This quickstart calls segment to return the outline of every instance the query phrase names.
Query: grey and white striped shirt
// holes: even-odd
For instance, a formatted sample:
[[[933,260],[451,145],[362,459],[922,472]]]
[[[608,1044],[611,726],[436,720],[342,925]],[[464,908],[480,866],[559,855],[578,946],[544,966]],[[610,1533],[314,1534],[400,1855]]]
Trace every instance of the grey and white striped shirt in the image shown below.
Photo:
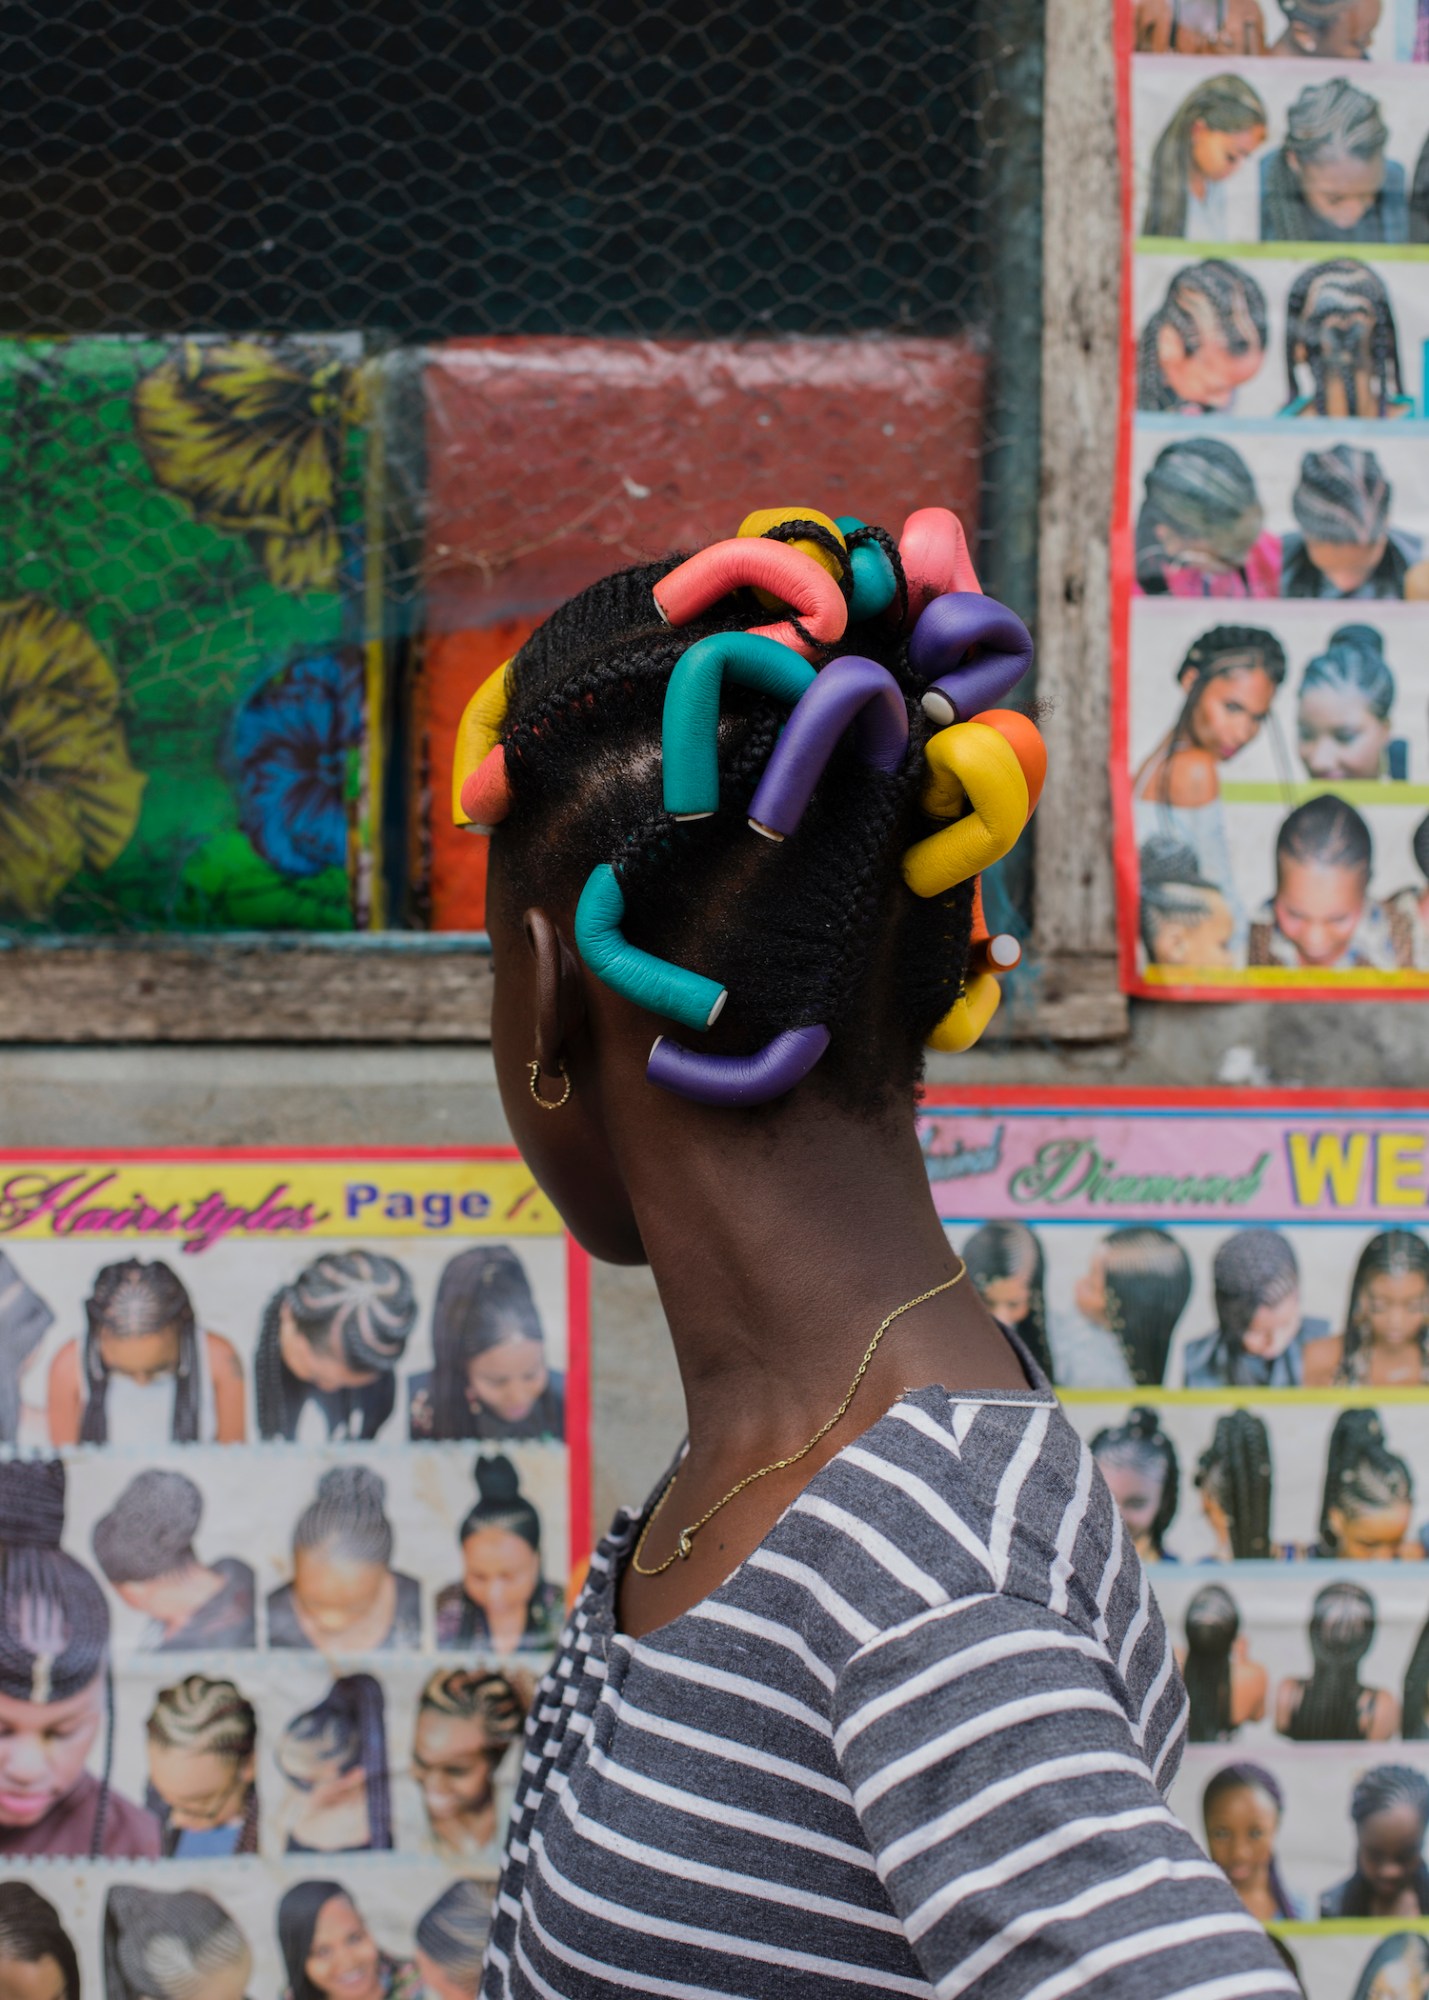
[[[962,1397],[926,1388],[909,1394],[817,1474],[760,1546],[707,1600],[639,1642],[615,1630],[614,1582],[642,1523],[624,1512],[601,1545],[531,1716],[482,1992],[489,2000],[650,1994],[708,2000],[908,1994],[1005,2000],[1228,2000],[1298,1991],[1259,1927],[1163,1802],[1185,1734],[1185,1699],[1162,1620],[1099,1472],[1048,1391]]]

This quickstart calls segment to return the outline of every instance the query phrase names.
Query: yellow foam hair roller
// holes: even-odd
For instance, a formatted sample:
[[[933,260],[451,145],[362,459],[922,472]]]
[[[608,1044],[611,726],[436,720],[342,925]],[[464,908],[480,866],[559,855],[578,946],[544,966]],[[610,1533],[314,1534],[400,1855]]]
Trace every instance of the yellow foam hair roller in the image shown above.
[[[452,765],[452,818],[455,826],[468,829],[476,824],[464,808],[462,800],[463,787],[482,765],[499,740],[505,721],[509,700],[508,659],[483,681],[464,709],[458,727]]]
[[[737,537],[759,537],[789,521],[809,521],[825,528],[846,552],[846,539],[835,521],[819,510],[806,507],[781,507],[754,511],[747,516],[737,531]],[[810,540],[799,540],[789,545],[809,556],[837,580],[840,573],[838,562],[831,552]],[[781,609],[779,600],[766,591],[756,588],[755,595],[765,609]]]
[[[931,737],[924,750],[928,771],[921,802],[927,813],[954,822],[906,849],[902,863],[903,879],[912,892],[925,898],[938,895],[979,873],[1011,851],[1028,820],[1030,805],[1029,787],[1019,759],[1005,737],[990,726],[975,720],[953,725]]]

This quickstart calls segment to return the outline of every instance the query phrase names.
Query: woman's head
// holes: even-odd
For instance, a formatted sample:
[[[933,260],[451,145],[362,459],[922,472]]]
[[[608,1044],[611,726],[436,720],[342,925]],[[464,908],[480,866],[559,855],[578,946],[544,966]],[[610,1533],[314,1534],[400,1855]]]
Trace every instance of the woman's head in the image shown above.
[[[1381,12],[1382,0],[1277,0],[1287,23],[1287,37],[1293,53],[1309,57],[1344,60],[1367,60]]]
[[[451,1259],[441,1275],[433,1315],[435,1436],[462,1437],[470,1413],[484,1410],[503,1423],[514,1426],[528,1418],[549,1384],[543,1331],[524,1266],[509,1246],[476,1246]]]
[[[1374,452],[1344,443],[1304,454],[1292,505],[1311,562],[1341,596],[1352,596],[1365,585],[1381,564],[1388,544],[1388,520],[1393,491]]]
[[[1014,1328],[1050,1377],[1052,1371],[1047,1339],[1044,1287],[1045,1267],[1041,1246],[1033,1231],[1018,1221],[998,1220],[981,1225],[962,1245],[962,1255],[970,1278],[991,1313],[1005,1325]]]
[[[1186,1252],[1167,1231],[1148,1225],[1133,1225],[1110,1232],[1101,1243],[1088,1271],[1076,1288],[1076,1302],[1086,1317],[1107,1327],[1116,1338],[1136,1383],[1155,1387],[1163,1381],[1173,1332],[1190,1295],[1193,1277]]]
[[[1188,1735],[1191,1742],[1222,1741],[1232,1730],[1231,1683],[1231,1653],[1240,1632],[1239,1610],[1229,1592],[1220,1585],[1208,1585],[1195,1592],[1184,1613],[1187,1648],[1184,1676],[1190,1710]]]
[[[1351,1816],[1356,1832],[1356,1871],[1367,1887],[1372,1901],[1388,1906],[1416,1881],[1423,1867],[1423,1845],[1429,1822],[1429,1781],[1420,1771],[1406,1765],[1388,1764],[1370,1768],[1358,1781],[1351,1796]]]
[[[1152,158],[1149,195],[1143,230],[1147,236],[1183,237],[1186,229],[1189,187],[1193,179],[1214,184],[1227,179],[1264,141],[1269,120],[1263,103],[1252,87],[1241,78],[1229,73],[1208,78],[1186,96],[1158,141]]]
[[[491,1804],[494,1773],[525,1726],[527,1705],[506,1674],[445,1667],[430,1676],[419,1698],[413,1741],[413,1775],[421,1791],[428,1816],[437,1835],[460,1835],[464,1821],[486,1812]]]
[[[182,1831],[203,1832],[229,1823],[246,1815],[252,1798],[256,1764],[257,1724],[253,1706],[232,1682],[194,1674],[159,1692],[147,1723],[149,1773],[152,1789],[166,1808],[169,1826]]]
[[[1265,1560],[1271,1555],[1270,1526],[1272,1471],[1269,1436],[1264,1420],[1251,1411],[1240,1409],[1218,1418],[1212,1442],[1199,1461],[1196,1479],[1206,1514],[1219,1543],[1228,1544],[1235,1560]]]
[[[1275,1844],[1284,1808],[1284,1795],[1272,1773],[1251,1762],[1238,1762],[1220,1768],[1207,1783],[1202,1798],[1202,1815],[1209,1853],[1241,1896],[1267,1886],[1284,1913],[1288,1913],[1287,1901],[1276,1869]]]
[[[1421,1933],[1403,1932],[1382,1939],[1373,1949],[1360,1975],[1351,2000],[1425,2000],[1429,1992],[1429,1938]]]
[[[294,1593],[310,1626],[325,1640],[336,1643],[347,1630],[373,1612],[387,1581],[395,1536],[385,1510],[386,1483],[370,1467],[342,1465],[323,1473],[315,1496],[297,1520],[293,1533]]]
[[[1307,367],[1310,377],[1309,401],[1319,416],[1378,418],[1386,415],[1390,402],[1402,394],[1397,335],[1388,293],[1380,276],[1370,265],[1348,257],[1322,262],[1303,271],[1293,283],[1287,301],[1286,359],[1290,398],[1301,396],[1300,370]]]
[[[1190,438],[1164,446],[1146,476],[1144,499],[1136,525],[1136,562],[1138,583],[1154,594],[1165,590],[1165,572],[1183,569],[1210,576],[1237,574],[1264,527],[1264,515],[1253,477],[1239,453],[1219,438]]]
[[[172,1435],[176,1442],[197,1441],[200,1406],[196,1324],[193,1306],[184,1285],[166,1264],[132,1259],[102,1268],[85,1306],[87,1325],[84,1358],[88,1395],[81,1432],[83,1442],[100,1443],[107,1440],[106,1395],[110,1376],[118,1373],[143,1386],[167,1376],[177,1376]]]
[[[289,1785],[320,1811],[356,1803],[365,1793],[371,1849],[384,1850],[391,1847],[389,1787],[383,1693],[379,1682],[369,1674],[358,1674],[338,1678],[319,1705],[294,1717],[285,1728],[276,1754],[279,1768]]]
[[[458,1529],[463,1559],[463,1587],[466,1595],[492,1622],[528,1608],[541,1579],[541,1524],[536,1509],[521,1492],[517,1470],[504,1455],[478,1458],[473,1469],[479,1496]]]
[[[149,1615],[165,1582],[196,1564],[194,1544],[204,1504],[198,1486],[185,1475],[167,1469],[148,1468],[135,1476],[93,1528],[92,1543],[97,1563],[120,1597],[133,1608]]]
[[[8,1256],[0,1250],[0,1443],[16,1442],[21,1408],[20,1379],[55,1317],[46,1302],[25,1282]]]
[[[1159,830],[1148,837],[1138,852],[1139,888],[1138,915],[1143,944],[1150,964],[1198,967],[1228,966],[1232,963],[1231,944],[1236,922],[1223,891],[1203,876],[1194,849],[1173,832]]]
[[[1284,156],[1310,211],[1337,230],[1351,231],[1373,207],[1383,187],[1388,129],[1377,101],[1339,76],[1305,88],[1288,111]]]
[[[1181,409],[1204,412],[1227,409],[1238,390],[1258,372],[1265,355],[1267,324],[1265,297],[1253,276],[1222,259],[1210,259],[1181,270],[1172,278],[1164,301],[1143,328],[1138,345],[1138,406],[1144,409]]]
[[[1393,1559],[1399,1554],[1409,1532],[1412,1512],[1413,1484],[1407,1461],[1388,1450],[1379,1416],[1374,1410],[1354,1408],[1341,1412],[1331,1433],[1322,1501],[1320,1535],[1323,1552],[1352,1560]]]
[[[1331,792],[1310,799],[1290,813],[1282,824],[1276,841],[1276,889],[1272,907],[1277,930],[1293,946],[1302,965],[1331,967],[1343,958],[1364,915],[1373,860],[1370,830],[1357,810]]]
[[[333,1881],[306,1881],[294,1885],[284,1895],[278,1907],[277,1930],[288,1983],[286,2000],[384,2000],[383,1957],[354,1901],[342,1885]]]
[[[130,1886],[112,1887],[106,1900],[103,1937],[106,2000],[243,2000],[253,1966],[248,1942],[228,1911],[211,1895],[191,1889],[168,1892]]]
[[[26,1881],[0,1881],[0,2000],[80,2000],[81,1990],[77,1954],[54,1906]]]
[[[1393,731],[1391,712],[1395,696],[1395,679],[1385,660],[1380,633],[1366,625],[1350,625],[1335,631],[1326,649],[1308,662],[1301,680],[1297,708],[1297,735],[1300,754],[1308,774],[1316,780],[1378,780]]]
[[[265,1373],[281,1359],[292,1373],[320,1394],[363,1386],[396,1369],[417,1319],[417,1304],[409,1274],[397,1260],[365,1249],[322,1255],[270,1299],[265,1311],[260,1350],[259,1396],[262,1401]],[[271,1434],[277,1424],[263,1423],[264,1434]]]
[[[1288,1241],[1275,1230],[1260,1228],[1239,1231],[1217,1247],[1213,1263],[1213,1286],[1219,1334],[1235,1358],[1243,1353],[1272,1362],[1289,1348],[1301,1326],[1300,1277],[1296,1259]]]
[[[1184,656],[1176,674],[1185,698],[1173,733],[1173,747],[1185,744],[1208,752],[1220,762],[1229,761],[1252,742],[1270,713],[1273,697],[1285,678],[1287,663],[1284,648],[1272,632],[1255,627],[1217,626],[1200,635]]]
[[[1384,1356],[1411,1356],[1416,1348],[1424,1359],[1429,1335],[1429,1245],[1412,1230],[1394,1229],[1376,1233],[1362,1249],[1353,1277],[1346,1318],[1344,1360],[1348,1365],[1377,1347]]]
[[[1286,1733],[1298,1741],[1354,1740],[1363,1736],[1363,1690],[1359,1678],[1359,1665],[1372,1644],[1376,1627],[1374,1602],[1360,1585],[1344,1581],[1324,1587],[1315,1597],[1308,1630],[1313,1666]]]
[[[435,2000],[474,2000],[480,1982],[491,1915],[491,1891],[469,1879],[453,1882],[420,1917],[415,1933],[416,1959],[427,1993]]]
[[[1124,1424],[1103,1429],[1092,1438],[1091,1450],[1133,1541],[1161,1557],[1163,1536],[1175,1514],[1179,1497],[1179,1466],[1174,1447],[1160,1426],[1154,1410],[1138,1406],[1130,1411]]]

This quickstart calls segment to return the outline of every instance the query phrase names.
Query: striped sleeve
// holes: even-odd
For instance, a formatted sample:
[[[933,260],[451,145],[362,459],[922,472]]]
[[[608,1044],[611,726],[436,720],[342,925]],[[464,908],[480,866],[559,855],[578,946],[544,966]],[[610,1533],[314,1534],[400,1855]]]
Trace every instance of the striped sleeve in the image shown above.
[[[1262,1930],[1164,1803],[1128,1717],[1127,1694],[1099,1640],[1032,1602],[991,1594],[933,1608],[861,1646],[841,1671],[834,1695],[835,1751],[890,1900],[938,1999],[1057,2000],[1092,1993],[1100,2000],[1229,2000],[1297,1991]]]

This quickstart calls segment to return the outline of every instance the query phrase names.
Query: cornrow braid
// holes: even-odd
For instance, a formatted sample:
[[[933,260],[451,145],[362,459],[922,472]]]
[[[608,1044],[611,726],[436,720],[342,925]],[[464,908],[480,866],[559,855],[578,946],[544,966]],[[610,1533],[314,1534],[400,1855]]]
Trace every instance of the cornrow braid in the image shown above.
[[[200,1428],[200,1360],[194,1307],[185,1286],[166,1264],[133,1259],[101,1268],[85,1307],[87,1326],[82,1349],[87,1398],[81,1425],[81,1442],[104,1443],[108,1438],[106,1409],[109,1374],[100,1350],[99,1336],[105,1330],[121,1340],[174,1329],[179,1343],[171,1434],[174,1442],[197,1442]]]
[[[1158,335],[1164,325],[1178,334],[1188,355],[1198,351],[1208,334],[1220,336],[1230,354],[1238,356],[1266,346],[1268,324],[1264,294],[1253,276],[1225,260],[1212,258],[1178,271],[1171,279],[1163,304],[1149,317],[1139,337],[1137,353],[1137,408],[1168,411],[1179,408],[1178,399],[1163,374],[1157,348]]]
[[[1233,1555],[1238,1560],[1265,1560],[1271,1555],[1270,1532],[1272,1469],[1269,1434],[1262,1418],[1242,1408],[1218,1419],[1211,1445],[1201,1457],[1196,1476],[1197,1486],[1220,1506],[1225,1514]]]
[[[1385,417],[1390,401],[1402,393],[1402,378],[1395,323],[1388,293],[1380,276],[1368,265],[1352,258],[1337,258],[1307,268],[1295,281],[1287,298],[1285,348],[1289,401],[1299,398],[1300,348],[1311,374],[1314,410],[1320,415],[1328,415],[1328,387],[1332,377],[1340,383],[1350,417]],[[1357,376],[1361,360],[1367,363],[1377,402],[1373,410],[1359,409]]]

